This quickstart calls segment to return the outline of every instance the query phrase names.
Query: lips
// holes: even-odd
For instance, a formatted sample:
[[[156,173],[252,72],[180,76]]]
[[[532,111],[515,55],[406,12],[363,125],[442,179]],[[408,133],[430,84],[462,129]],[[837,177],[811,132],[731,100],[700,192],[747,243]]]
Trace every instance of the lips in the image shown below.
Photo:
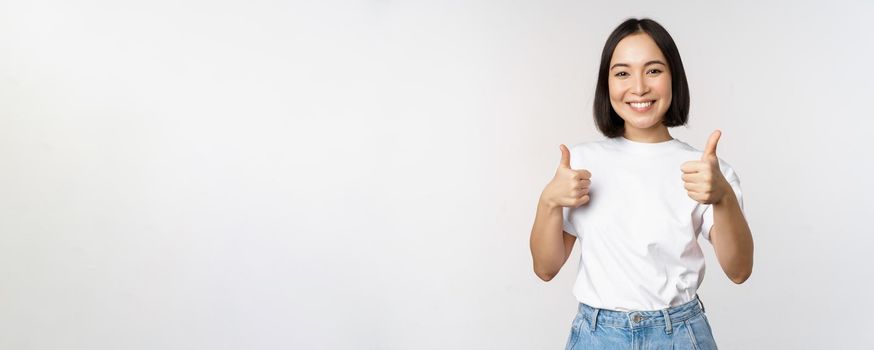
[[[626,103],[631,107],[632,110],[639,112],[645,112],[649,110],[653,106],[654,102],[654,100],[649,100],[651,101],[629,102]]]

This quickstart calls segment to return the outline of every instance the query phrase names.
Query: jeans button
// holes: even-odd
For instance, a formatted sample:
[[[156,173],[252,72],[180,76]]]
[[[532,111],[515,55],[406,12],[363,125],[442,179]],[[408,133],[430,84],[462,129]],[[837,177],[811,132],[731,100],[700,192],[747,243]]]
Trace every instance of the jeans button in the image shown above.
[[[638,323],[640,322],[642,317],[638,314],[639,315],[634,315],[633,320],[633,322]]]

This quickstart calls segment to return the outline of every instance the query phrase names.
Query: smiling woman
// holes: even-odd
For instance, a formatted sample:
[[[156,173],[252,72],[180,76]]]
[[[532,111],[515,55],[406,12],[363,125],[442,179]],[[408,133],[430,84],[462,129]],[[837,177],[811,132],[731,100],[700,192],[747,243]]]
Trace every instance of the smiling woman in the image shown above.
[[[648,34],[641,33],[626,37],[617,46],[611,61],[611,67],[609,71],[609,93],[611,106],[626,121],[625,133],[635,139],[647,134],[640,129],[656,128],[672,102],[671,75],[662,53],[652,38]],[[670,139],[666,132],[655,134],[660,138],[649,142],[658,142]]]
[[[648,142],[663,141],[669,139],[666,128],[659,128],[658,118],[665,127],[681,126],[687,122],[690,101],[688,84],[680,55],[676,45],[666,30],[656,22],[648,19],[625,21],[615,29],[606,42],[602,54],[595,94],[594,115],[596,125],[606,137],[616,137],[622,135],[627,131],[632,136],[642,136],[641,129],[665,129],[658,134],[658,140],[644,140]],[[642,103],[634,107],[631,103]],[[652,101],[652,105],[645,104]]]
[[[629,19],[614,30],[604,45],[595,95],[594,117],[598,127],[608,140],[578,143],[569,149],[561,144],[561,161],[554,177],[541,194],[530,242],[535,272],[544,281],[551,281],[568,259],[577,241],[581,247],[580,265],[573,291],[579,303],[566,349],[624,349],[628,348],[715,349],[716,344],[697,291],[704,277],[704,256],[698,241],[700,236],[711,242],[724,273],[735,283],[743,283],[752,271],[752,237],[742,211],[740,182],[734,169],[715,155],[721,131],[714,131],[703,152],[671,136],[667,128],[687,124],[689,108],[689,90],[678,49],[667,31],[650,19]]]

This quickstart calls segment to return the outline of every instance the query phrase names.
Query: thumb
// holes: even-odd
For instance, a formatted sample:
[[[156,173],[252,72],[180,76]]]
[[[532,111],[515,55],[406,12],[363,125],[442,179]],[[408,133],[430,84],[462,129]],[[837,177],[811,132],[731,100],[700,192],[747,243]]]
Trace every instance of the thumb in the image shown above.
[[[562,153],[560,164],[560,167],[570,169],[570,153],[566,146],[564,144],[560,144],[560,149]]]
[[[707,160],[708,157],[716,157],[717,144],[721,135],[721,130],[715,130],[710,136],[706,145],[702,156],[702,160]]]

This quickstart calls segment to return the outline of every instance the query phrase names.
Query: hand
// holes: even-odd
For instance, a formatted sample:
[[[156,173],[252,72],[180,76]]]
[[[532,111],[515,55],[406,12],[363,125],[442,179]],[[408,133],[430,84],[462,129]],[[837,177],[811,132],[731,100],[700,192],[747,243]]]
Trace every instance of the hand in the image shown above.
[[[541,196],[541,200],[551,207],[578,207],[590,201],[589,190],[591,174],[588,170],[583,169],[579,170],[574,170],[570,168],[570,152],[564,144],[559,146],[562,153],[560,164],[553,179],[548,183]]]
[[[683,163],[681,169],[683,173],[682,177],[687,194],[694,200],[703,204],[712,204],[720,202],[729,192],[731,188],[727,181],[722,174],[716,153],[716,149],[718,141],[721,135],[721,131],[717,130],[711,134],[700,161],[690,161]]]

